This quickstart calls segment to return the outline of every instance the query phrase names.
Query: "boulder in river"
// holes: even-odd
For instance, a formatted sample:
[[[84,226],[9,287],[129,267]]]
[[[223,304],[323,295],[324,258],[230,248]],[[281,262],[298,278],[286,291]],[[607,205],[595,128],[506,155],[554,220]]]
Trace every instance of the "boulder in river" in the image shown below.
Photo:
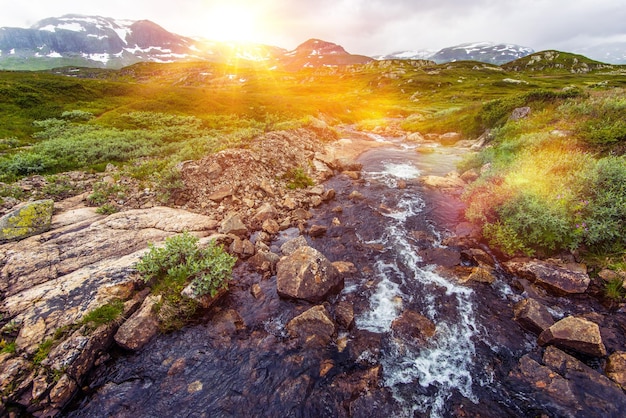
[[[280,260],[277,265],[277,292],[282,297],[306,300],[312,302],[319,302],[324,300],[330,295],[338,292],[343,288],[344,282],[343,277],[325,256],[314,248],[304,246],[297,249],[291,254]]]
[[[432,321],[419,313],[411,310],[405,310],[400,316],[393,321],[391,327],[395,334],[405,339],[407,339],[422,345],[426,343],[429,339],[433,337],[436,331],[436,326]]]
[[[545,330],[554,324],[554,320],[546,307],[536,300],[531,298],[527,298],[517,303],[514,307],[514,319],[525,329],[533,333],[538,335]]]
[[[308,345],[316,345],[325,346],[331,341],[336,332],[336,326],[326,308],[322,305],[318,305],[297,316],[288,322],[286,326],[286,330],[292,338],[296,338]]]
[[[555,345],[562,348],[573,350],[581,354],[598,357],[604,357],[607,353],[600,334],[599,326],[595,323],[583,318],[569,316],[555,323],[539,335],[538,343],[543,346],[548,345]]]
[[[588,289],[590,279],[583,265],[574,264],[564,265],[550,261],[515,259],[505,263],[504,266],[511,274],[526,278],[547,290],[556,295],[563,295],[583,293]]]

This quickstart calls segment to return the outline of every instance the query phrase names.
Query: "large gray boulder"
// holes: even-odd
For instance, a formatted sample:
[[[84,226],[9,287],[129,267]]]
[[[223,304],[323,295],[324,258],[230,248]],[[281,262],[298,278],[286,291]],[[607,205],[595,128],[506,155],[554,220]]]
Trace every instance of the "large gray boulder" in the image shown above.
[[[323,254],[311,247],[305,246],[297,249],[290,255],[280,260],[277,265],[277,293],[282,297],[306,300],[312,302],[321,302],[333,293],[337,293],[344,287],[344,280],[339,272]]]

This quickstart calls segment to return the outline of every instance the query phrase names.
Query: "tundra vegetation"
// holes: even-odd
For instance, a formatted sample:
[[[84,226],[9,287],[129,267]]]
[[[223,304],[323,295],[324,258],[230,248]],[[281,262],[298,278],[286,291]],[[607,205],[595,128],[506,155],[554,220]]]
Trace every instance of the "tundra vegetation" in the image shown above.
[[[353,124],[365,129],[394,122],[407,132],[440,133],[455,131],[470,139],[488,133],[486,146],[479,152],[466,155],[458,170],[480,169],[481,177],[467,189],[464,198],[467,204],[466,218],[480,226],[485,239],[502,254],[547,256],[564,251],[575,251],[600,267],[618,267],[626,262],[626,94],[626,69],[618,66],[598,66],[561,54],[562,61],[549,68],[535,69],[529,59],[499,67],[472,61],[437,65],[423,61],[387,61],[337,68],[304,69],[296,72],[265,68],[260,64],[225,65],[208,63],[138,64],[120,70],[62,69],[49,72],[0,72],[0,182],[0,197],[24,198],[24,192],[14,183],[25,176],[44,175],[50,180],[50,193],[65,196],[78,192],[58,174],[72,170],[103,171],[108,163],[118,166],[122,173],[161,191],[165,203],[171,190],[181,185],[175,164],[227,148],[245,147],[251,139],[266,131],[315,126],[314,117],[330,125]],[[119,209],[106,203],[108,197],[125,191],[99,182],[88,199],[105,214]],[[305,187],[309,180],[298,171],[290,172],[292,188]],[[513,109],[530,106],[530,116],[516,120],[509,118]],[[568,58],[578,66],[568,69]],[[579,72],[581,61],[589,71]],[[622,297],[618,288],[610,294]]]

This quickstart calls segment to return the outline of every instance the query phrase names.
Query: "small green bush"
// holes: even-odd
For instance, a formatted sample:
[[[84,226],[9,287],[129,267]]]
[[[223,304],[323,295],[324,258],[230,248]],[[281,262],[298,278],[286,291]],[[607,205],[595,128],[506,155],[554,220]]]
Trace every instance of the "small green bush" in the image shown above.
[[[311,186],[315,184],[313,180],[308,176],[303,168],[298,167],[289,171],[283,178],[288,179],[287,188],[292,189],[296,189],[305,188]]]
[[[610,299],[616,301],[621,301],[626,295],[626,289],[623,288],[624,280],[620,278],[615,278],[606,282],[604,292],[605,296]]]
[[[236,261],[236,257],[230,255],[212,240],[206,248],[198,248],[198,238],[186,233],[166,239],[164,247],[156,247],[151,244],[149,252],[143,257],[136,267],[146,282],[154,279],[170,281],[183,285],[190,279],[196,296],[210,295],[215,296],[220,289],[226,288],[231,277],[233,267]]]
[[[96,209],[96,213],[104,215],[109,215],[117,212],[121,209],[115,205],[108,203],[103,204],[103,205]]]

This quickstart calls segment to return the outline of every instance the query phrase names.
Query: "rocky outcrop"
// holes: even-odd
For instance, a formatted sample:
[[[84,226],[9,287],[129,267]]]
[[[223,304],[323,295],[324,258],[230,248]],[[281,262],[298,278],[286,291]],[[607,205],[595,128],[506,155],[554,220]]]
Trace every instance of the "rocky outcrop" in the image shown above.
[[[454,172],[449,172],[445,177],[432,175],[428,176],[423,176],[419,178],[420,183],[429,188],[441,190],[445,192],[454,192],[465,187],[466,185],[465,181],[462,180],[458,173]]]
[[[511,274],[525,278],[533,282],[537,285],[557,295],[564,295],[582,293],[586,291],[590,283],[590,279],[583,265],[575,264],[562,264],[551,261],[515,259],[505,263],[504,266]]]
[[[291,254],[280,260],[277,265],[277,293],[282,297],[306,300],[310,302],[321,302],[333,293],[337,293],[343,288],[344,282],[343,278],[338,271],[323,254],[311,247],[305,246],[297,249]]]
[[[538,342],[542,346],[551,344],[563,348],[572,350],[585,355],[600,357],[606,356],[607,353],[601,337],[598,325],[583,318],[568,316],[551,326],[540,334]]]
[[[0,243],[7,241],[18,240],[42,233],[50,229],[52,219],[54,204],[52,200],[47,199],[28,203],[8,213],[0,218]]]
[[[8,359],[8,365],[16,364],[13,359],[26,359],[22,370],[33,369],[32,373],[15,373],[5,366],[0,373],[8,379],[7,384],[16,389],[7,396],[14,401],[19,397],[34,412],[40,413],[43,408],[59,408],[72,397],[91,367],[112,342],[118,323],[104,325],[92,331],[81,324],[86,315],[111,302],[130,299],[136,288],[135,264],[145,252],[149,242],[159,242],[172,235],[186,231],[199,235],[207,235],[217,228],[217,223],[208,217],[181,210],[162,207],[122,212],[106,217],[95,213],[95,209],[85,207],[72,207],[52,218],[55,228],[42,234],[0,246],[0,290],[2,297],[0,312],[5,321],[9,321],[17,331],[14,357]],[[42,368],[56,370],[61,378],[57,381],[37,377]],[[72,212],[78,214],[73,224],[67,213]]]

